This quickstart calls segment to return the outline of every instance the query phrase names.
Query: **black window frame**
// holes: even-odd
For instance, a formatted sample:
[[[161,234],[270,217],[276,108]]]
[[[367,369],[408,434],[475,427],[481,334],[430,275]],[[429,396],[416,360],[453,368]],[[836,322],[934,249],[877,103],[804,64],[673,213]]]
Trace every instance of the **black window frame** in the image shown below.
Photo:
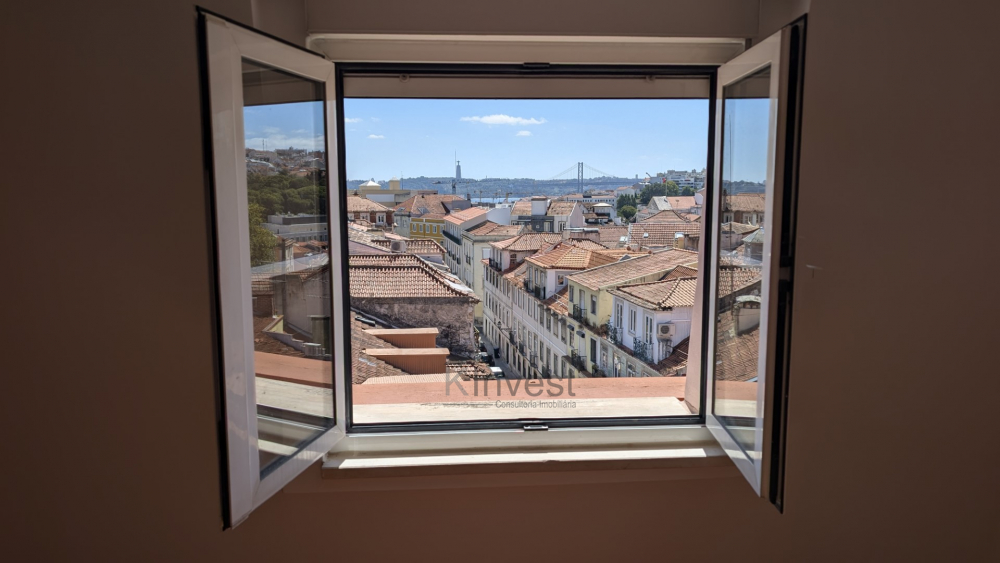
[[[337,151],[339,195],[342,207],[346,210],[347,186],[344,108],[344,75],[374,75],[397,74],[401,76],[425,75],[448,76],[488,75],[499,76],[591,77],[595,78],[626,77],[702,78],[708,81],[708,104],[705,191],[702,219],[705,225],[711,225],[714,188],[717,70],[720,65],[627,65],[523,64],[355,63],[336,62]],[[352,434],[370,434],[396,432],[419,432],[537,428],[598,428],[636,426],[661,426],[704,425],[706,421],[706,362],[702,361],[699,376],[699,402],[697,415],[661,417],[588,417],[528,418],[486,421],[446,421],[356,424],[353,419],[352,365],[348,360],[345,364],[345,432]],[[351,308],[344,307],[345,315],[341,325],[346,357],[351,356]],[[336,227],[340,231],[342,256],[349,256],[346,220],[341,220]],[[702,323],[701,358],[707,358],[710,323]],[[705,257],[712,257],[713,229],[708,228],[702,242]],[[350,304],[349,269],[345,268],[342,298]],[[702,291],[702,315],[707,314],[711,291]],[[443,96],[435,99],[464,99],[468,98]]]

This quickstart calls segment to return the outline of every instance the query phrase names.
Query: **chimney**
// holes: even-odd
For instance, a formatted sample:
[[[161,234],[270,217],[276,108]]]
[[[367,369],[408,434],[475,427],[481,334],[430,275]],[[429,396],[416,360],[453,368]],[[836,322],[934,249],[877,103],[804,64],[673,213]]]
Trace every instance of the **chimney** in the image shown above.
[[[531,199],[531,216],[543,216],[546,214],[549,202],[547,198],[543,196],[533,196]]]
[[[751,331],[759,326],[761,301],[759,296],[747,295],[737,297],[734,311],[736,335],[741,335]]]

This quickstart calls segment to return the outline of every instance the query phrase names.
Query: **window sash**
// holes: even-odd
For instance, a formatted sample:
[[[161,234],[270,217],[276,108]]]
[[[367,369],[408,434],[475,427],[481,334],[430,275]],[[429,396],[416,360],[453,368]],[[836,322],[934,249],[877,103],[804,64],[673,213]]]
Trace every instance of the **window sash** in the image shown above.
[[[242,63],[247,60],[326,84],[326,145],[329,171],[337,173],[336,150],[337,137],[336,70],[333,63],[304,50],[280,42],[213,14],[199,10],[199,25],[205,47],[203,65],[206,70],[212,137],[213,186],[215,194],[217,262],[217,280],[220,320],[221,373],[225,418],[225,453],[227,472],[225,526],[230,527],[241,522],[257,507],[332,448],[343,436],[345,406],[342,393],[336,393],[336,382],[345,376],[343,340],[333,338],[334,414],[336,424],[306,444],[265,476],[261,476],[258,449],[258,422],[255,380],[253,338],[249,289],[249,243],[246,239],[247,191],[244,148]],[[343,300],[336,297],[344,294],[343,272],[338,232],[330,232],[332,316],[335,320],[344,316]],[[339,197],[328,197],[328,217],[341,217],[344,206]]]

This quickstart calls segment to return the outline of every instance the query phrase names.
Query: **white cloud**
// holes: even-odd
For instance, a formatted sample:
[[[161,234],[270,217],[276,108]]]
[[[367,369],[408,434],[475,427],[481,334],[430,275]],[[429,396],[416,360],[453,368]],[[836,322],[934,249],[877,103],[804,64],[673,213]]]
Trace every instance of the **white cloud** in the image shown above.
[[[371,120],[374,122],[380,122],[381,120],[380,118],[376,117],[371,117]]]
[[[489,125],[536,125],[545,123],[546,119],[527,118],[511,116],[504,114],[492,114],[494,115],[480,116],[463,117],[459,120],[469,122],[477,122]]]
[[[367,136],[370,139],[383,139],[386,138],[382,135],[371,134]]]
[[[358,123],[362,121],[362,119],[360,118],[345,118],[345,123]]]
[[[518,131],[515,136],[519,137],[523,137],[532,136],[532,132],[525,130],[521,130],[523,131]]]
[[[265,133],[272,134],[281,133],[281,129],[277,127],[267,126],[266,126],[261,129]]]

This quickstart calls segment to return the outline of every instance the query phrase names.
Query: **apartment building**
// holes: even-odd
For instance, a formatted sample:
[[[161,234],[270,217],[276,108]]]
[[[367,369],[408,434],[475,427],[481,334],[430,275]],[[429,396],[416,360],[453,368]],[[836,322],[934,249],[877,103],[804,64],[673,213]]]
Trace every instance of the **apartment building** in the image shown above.
[[[542,196],[520,199],[511,207],[510,223],[516,225],[525,225],[525,231],[558,233],[568,228],[578,228],[586,225],[583,205],[574,201],[555,200]]]
[[[457,195],[418,193],[395,207],[396,227],[397,234],[405,237],[422,239],[429,238],[440,242],[444,237],[443,233],[445,224],[444,218],[453,211],[471,208],[471,202]]]
[[[571,319],[576,322],[577,330],[584,333],[580,338],[585,339],[583,358],[580,364],[585,371],[592,373],[600,368],[599,345],[607,330],[606,324],[611,320],[613,300],[610,290],[625,284],[656,281],[678,266],[697,266],[698,252],[675,249],[666,249],[587,270],[567,276],[568,304]]]
[[[364,221],[372,225],[382,227],[387,227],[391,230],[394,225],[393,220],[393,209],[385,206],[377,202],[364,197],[348,195],[347,198],[347,219],[351,221]]]

